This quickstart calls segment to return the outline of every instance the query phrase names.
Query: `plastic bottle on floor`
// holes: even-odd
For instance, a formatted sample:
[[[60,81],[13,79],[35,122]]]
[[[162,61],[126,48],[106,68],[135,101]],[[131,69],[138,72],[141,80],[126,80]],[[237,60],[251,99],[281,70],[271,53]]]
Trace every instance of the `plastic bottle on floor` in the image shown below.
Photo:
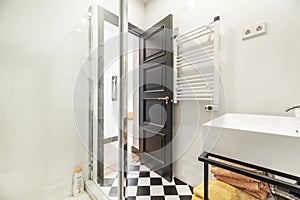
[[[84,190],[84,185],[82,173],[82,168],[78,167],[79,168],[76,168],[74,172],[73,183],[73,196],[76,197],[81,196],[79,195],[83,194]]]

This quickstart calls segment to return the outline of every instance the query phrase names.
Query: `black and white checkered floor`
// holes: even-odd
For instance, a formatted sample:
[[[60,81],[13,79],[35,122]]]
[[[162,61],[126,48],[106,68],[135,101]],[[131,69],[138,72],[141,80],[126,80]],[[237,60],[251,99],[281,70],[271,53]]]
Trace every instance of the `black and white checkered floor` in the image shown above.
[[[139,163],[141,162],[137,162],[130,166],[127,178],[127,186],[126,188],[127,200],[191,200],[192,190],[190,186],[179,180],[175,178],[172,182],[169,182],[156,173],[152,171],[147,167]],[[117,183],[118,185],[117,173],[115,172],[105,177],[103,186],[101,186],[103,192],[112,200],[117,200],[117,194],[118,190]]]

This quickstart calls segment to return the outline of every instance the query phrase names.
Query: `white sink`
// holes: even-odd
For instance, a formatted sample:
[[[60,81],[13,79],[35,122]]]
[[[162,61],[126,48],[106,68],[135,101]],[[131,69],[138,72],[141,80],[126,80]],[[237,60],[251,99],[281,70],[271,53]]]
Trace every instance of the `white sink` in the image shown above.
[[[300,176],[300,161],[299,157],[300,153],[300,120],[295,118],[288,117],[259,115],[236,114],[229,113],[203,124],[204,144],[202,150],[234,158],[240,160],[260,165],[292,174]]]
[[[228,113],[204,124],[204,126],[221,127],[228,129],[233,129],[237,130],[257,132],[269,134],[274,134],[278,135],[296,137],[300,137],[300,120],[293,117],[272,116],[262,115],[237,114]]]

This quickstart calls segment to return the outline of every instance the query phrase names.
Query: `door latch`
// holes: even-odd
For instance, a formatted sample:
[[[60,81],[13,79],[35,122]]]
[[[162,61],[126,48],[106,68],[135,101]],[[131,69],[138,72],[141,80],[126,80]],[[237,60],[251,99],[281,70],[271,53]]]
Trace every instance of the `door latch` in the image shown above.
[[[165,101],[165,104],[168,105],[169,101],[169,97],[167,95],[166,97],[160,98],[157,99],[160,101]]]

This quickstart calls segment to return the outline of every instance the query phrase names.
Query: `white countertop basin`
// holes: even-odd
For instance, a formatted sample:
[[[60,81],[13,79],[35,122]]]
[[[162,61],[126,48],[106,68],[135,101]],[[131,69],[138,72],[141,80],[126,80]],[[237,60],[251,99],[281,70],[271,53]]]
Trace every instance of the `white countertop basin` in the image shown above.
[[[293,117],[272,116],[266,115],[260,115],[240,114],[236,114],[228,113],[219,117],[204,124],[204,126],[208,126],[222,128],[232,129],[246,131],[264,133],[269,134],[273,134],[285,136],[300,137],[300,120]]]

